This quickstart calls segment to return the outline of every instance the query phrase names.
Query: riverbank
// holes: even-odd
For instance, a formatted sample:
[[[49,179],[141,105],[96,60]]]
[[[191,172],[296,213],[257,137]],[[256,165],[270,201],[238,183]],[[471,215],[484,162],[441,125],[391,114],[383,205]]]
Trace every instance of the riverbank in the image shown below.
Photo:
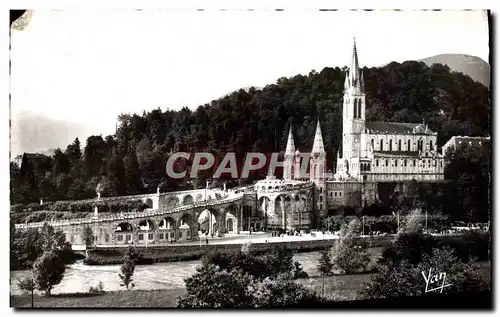
[[[189,261],[201,259],[207,252],[216,251],[225,253],[238,252],[246,244],[240,243],[230,243],[232,244],[184,245],[175,245],[151,246],[147,248],[142,246],[136,248],[142,255],[139,264],[150,264],[162,262],[168,262]],[[268,243],[251,243],[249,246],[249,252],[256,255],[264,254],[277,246],[285,246],[290,249],[295,253],[311,252],[323,250],[329,248],[333,245],[334,239],[317,239],[319,240],[293,241],[288,241]],[[127,248],[119,247],[106,247],[89,250],[88,255],[84,262],[86,265],[98,265],[121,264]],[[369,247],[381,247],[386,245],[392,241],[393,237],[385,236],[365,238]]]
[[[67,308],[71,307],[86,308],[123,308],[127,307],[146,308],[172,308],[177,306],[178,298],[186,293],[185,288],[177,288],[173,289],[151,290],[137,290],[106,292],[102,294],[75,293],[71,294],[61,294],[50,296],[35,295],[34,302],[34,307],[51,308]],[[323,278],[319,276],[295,280],[299,283],[315,291],[329,301],[343,301],[362,300],[361,292],[374,274],[369,274],[361,274],[329,276],[324,278],[324,289],[323,286]],[[17,308],[31,308],[31,295],[10,295],[10,306]],[[483,278],[490,282],[490,262],[480,262],[480,273]]]
[[[310,239],[299,240],[300,237],[294,237],[290,239],[283,237],[283,241],[276,241],[263,243],[260,238],[249,244],[240,241],[229,243],[207,244],[179,244],[146,246],[137,246],[136,248],[142,255],[137,264],[151,264],[165,262],[174,262],[200,260],[207,252],[216,251],[226,253],[231,253],[240,251],[243,246],[248,246],[249,252],[255,255],[265,254],[277,246],[284,246],[290,249],[295,253],[311,252],[324,250],[331,247],[336,239],[332,238]],[[456,235],[433,235],[433,238],[439,246],[448,246],[455,250],[458,256],[467,258],[470,256],[477,257],[479,261],[487,259],[489,246],[489,237],[486,233],[478,236],[470,236],[462,234]],[[84,263],[88,265],[100,265],[121,264],[127,248],[121,247],[105,247],[88,250]],[[375,248],[384,247],[390,244],[394,240],[394,236],[365,236],[358,238],[366,243],[368,248]]]

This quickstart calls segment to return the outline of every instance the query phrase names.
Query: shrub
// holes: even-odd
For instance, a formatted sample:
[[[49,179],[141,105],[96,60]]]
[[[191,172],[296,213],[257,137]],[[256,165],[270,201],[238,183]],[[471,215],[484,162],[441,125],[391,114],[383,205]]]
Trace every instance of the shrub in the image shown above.
[[[95,294],[100,294],[104,293],[104,285],[102,281],[98,281],[100,282],[95,287],[91,286],[89,289],[88,293]]]
[[[250,290],[249,286],[252,282],[252,278],[241,270],[237,269],[231,271],[221,270],[214,265],[206,263],[197,269],[197,273],[185,280],[187,294],[179,299],[178,306],[184,308],[247,308],[253,306],[253,296]]]

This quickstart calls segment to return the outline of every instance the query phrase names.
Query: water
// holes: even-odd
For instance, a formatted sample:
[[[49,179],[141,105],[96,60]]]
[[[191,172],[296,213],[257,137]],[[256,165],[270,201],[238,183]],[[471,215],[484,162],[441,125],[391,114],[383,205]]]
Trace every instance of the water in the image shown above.
[[[124,290],[124,286],[120,286],[120,280],[119,275],[121,265],[88,266],[79,261],[67,267],[63,279],[60,284],[56,285],[52,291],[53,294],[66,293],[87,292],[91,286],[97,286],[100,280],[104,285],[104,291],[111,291]],[[200,260],[192,261],[161,263],[149,265],[140,265],[136,266],[133,278],[134,289],[144,290],[167,289],[184,288],[184,279],[190,276],[196,272],[196,268],[201,264]],[[306,252],[294,254],[294,260],[302,264],[303,270],[311,276],[318,275],[317,265],[320,254],[319,252]],[[30,276],[31,271],[23,270],[10,272],[11,284],[11,294],[19,294],[21,293],[17,285],[17,279]]]

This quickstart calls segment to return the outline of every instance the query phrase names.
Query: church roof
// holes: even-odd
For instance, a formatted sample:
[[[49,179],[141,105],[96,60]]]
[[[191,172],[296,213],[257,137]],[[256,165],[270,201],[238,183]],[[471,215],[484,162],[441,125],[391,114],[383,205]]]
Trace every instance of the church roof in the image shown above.
[[[427,124],[421,123],[409,123],[387,122],[366,122],[365,125],[367,132],[374,134],[421,134],[432,135],[436,133],[428,128]]]

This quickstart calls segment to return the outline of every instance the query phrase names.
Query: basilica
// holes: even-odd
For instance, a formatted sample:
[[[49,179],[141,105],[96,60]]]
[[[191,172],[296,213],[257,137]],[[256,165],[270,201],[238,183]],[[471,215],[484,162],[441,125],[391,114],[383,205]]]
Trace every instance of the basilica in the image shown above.
[[[345,78],[343,102],[342,139],[341,150],[337,154],[335,173],[326,173],[326,156],[330,154],[325,152],[319,119],[317,124],[313,147],[310,154],[308,181],[315,183],[317,208],[324,216],[329,209],[335,209],[341,206],[349,206],[355,208],[361,208],[366,204],[378,202],[378,187],[380,183],[395,183],[404,190],[405,185],[412,181],[423,182],[438,182],[444,179],[444,155],[437,148],[437,133],[431,130],[425,122],[419,123],[384,122],[368,122],[365,117],[366,99],[363,74],[359,66],[356,44],[354,41],[351,64]],[[293,133],[290,128],[284,162],[284,181],[298,180],[307,181],[299,174],[300,154],[294,147]]]

